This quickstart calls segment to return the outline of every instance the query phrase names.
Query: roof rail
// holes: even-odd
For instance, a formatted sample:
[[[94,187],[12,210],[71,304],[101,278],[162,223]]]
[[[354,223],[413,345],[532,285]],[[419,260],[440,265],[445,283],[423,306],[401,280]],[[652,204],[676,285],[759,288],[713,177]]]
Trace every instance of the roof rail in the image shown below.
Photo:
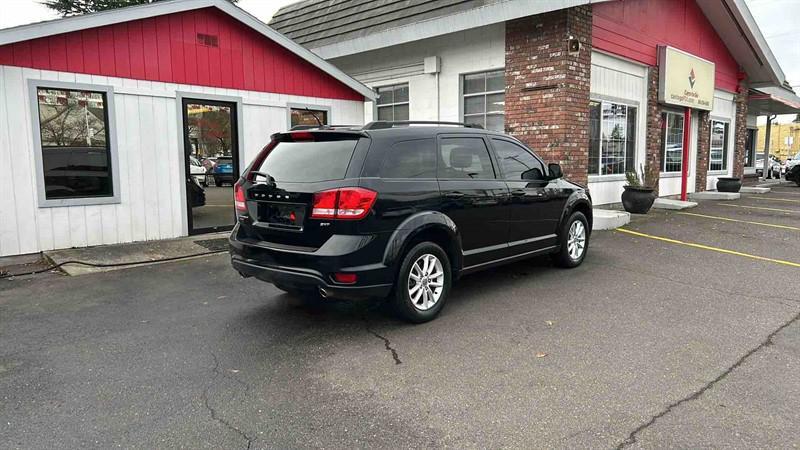
[[[421,125],[445,125],[467,127],[465,128],[483,129],[483,127],[477,124],[469,124],[461,122],[437,121],[380,121],[374,121],[367,124],[361,129],[366,130],[372,130],[392,128],[396,126]]]
[[[323,126],[315,125],[306,125],[302,124],[300,125],[296,125],[290,128],[288,131],[314,130],[329,130],[345,128],[346,129],[361,129],[362,125],[321,125]]]

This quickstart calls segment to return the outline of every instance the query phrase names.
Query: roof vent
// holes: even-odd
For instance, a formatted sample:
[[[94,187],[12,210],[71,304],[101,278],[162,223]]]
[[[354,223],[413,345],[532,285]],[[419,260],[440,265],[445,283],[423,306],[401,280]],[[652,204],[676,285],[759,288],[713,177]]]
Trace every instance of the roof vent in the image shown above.
[[[197,33],[197,42],[201,45],[212,47],[219,47],[219,42],[217,35],[212,35],[200,33]]]

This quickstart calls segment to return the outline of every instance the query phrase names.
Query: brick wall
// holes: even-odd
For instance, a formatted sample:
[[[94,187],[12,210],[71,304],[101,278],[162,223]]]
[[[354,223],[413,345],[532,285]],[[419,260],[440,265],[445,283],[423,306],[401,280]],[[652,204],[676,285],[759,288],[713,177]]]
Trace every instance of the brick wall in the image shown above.
[[[739,91],[735,97],[736,116],[735,117],[735,134],[733,164],[733,176],[743,178],[744,174],[744,166],[746,149],[745,148],[747,133],[747,128],[748,94],[749,90],[745,80],[740,82]]]
[[[648,69],[646,133],[645,183],[653,187],[658,191],[661,163],[661,155],[663,132],[663,124],[660,105],[658,103],[659,75],[658,67],[652,66]]]
[[[696,192],[702,192],[706,190],[707,182],[707,174],[709,165],[710,139],[711,125],[708,111],[702,111],[694,110],[693,113],[698,115],[698,134],[696,166],[695,188]]]
[[[547,161],[560,163],[566,177],[575,182],[586,184],[588,179],[587,173],[589,133],[589,108],[592,12],[590,5],[566,9],[506,22],[505,80],[506,84],[505,109],[506,131],[527,144]],[[575,53],[569,53],[568,44],[570,35],[581,42],[581,49]]]

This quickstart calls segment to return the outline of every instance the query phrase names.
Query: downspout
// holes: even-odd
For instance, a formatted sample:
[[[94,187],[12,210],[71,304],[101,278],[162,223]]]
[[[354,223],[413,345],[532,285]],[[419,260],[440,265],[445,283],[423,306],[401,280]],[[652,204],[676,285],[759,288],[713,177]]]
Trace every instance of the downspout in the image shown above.
[[[762,175],[764,179],[767,179],[768,171],[771,166],[769,162],[770,150],[770,144],[771,130],[772,120],[777,117],[774,115],[767,117],[766,128],[765,142],[764,151],[763,170]]]

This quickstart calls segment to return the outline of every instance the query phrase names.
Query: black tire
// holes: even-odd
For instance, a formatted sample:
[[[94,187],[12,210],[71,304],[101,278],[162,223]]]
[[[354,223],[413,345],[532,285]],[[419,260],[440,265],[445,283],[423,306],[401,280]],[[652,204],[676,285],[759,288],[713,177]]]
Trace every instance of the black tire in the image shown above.
[[[573,268],[579,266],[583,261],[588,251],[590,231],[588,227],[588,222],[583,212],[575,211],[569,217],[561,226],[560,235],[561,237],[558,251],[552,254],[551,257],[557,266],[567,268]],[[568,240],[571,227],[576,221],[581,223],[584,229],[584,239],[582,251],[577,257],[573,257],[568,246]]]
[[[416,245],[407,252],[400,266],[391,299],[395,310],[402,318],[413,323],[423,323],[434,319],[441,311],[450,293],[452,278],[451,264],[447,255],[441,247],[431,242],[423,242]],[[425,255],[432,255],[436,257],[442,269],[443,280],[439,297],[432,306],[427,309],[421,309],[425,306],[416,306],[409,293],[410,273],[415,264],[421,259]],[[434,274],[439,273],[434,270]],[[422,298],[418,301],[423,302]]]
[[[215,186],[217,187],[221,187],[223,183],[222,182],[220,179],[216,178],[215,177],[214,182]]]

